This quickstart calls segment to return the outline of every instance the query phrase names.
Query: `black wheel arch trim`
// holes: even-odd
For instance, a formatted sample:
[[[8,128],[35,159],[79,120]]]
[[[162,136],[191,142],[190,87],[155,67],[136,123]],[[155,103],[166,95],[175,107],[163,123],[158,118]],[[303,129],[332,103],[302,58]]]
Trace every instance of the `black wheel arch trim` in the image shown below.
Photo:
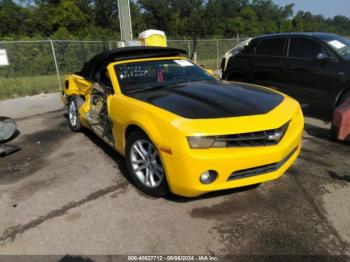
[[[350,81],[345,84],[345,87],[341,88],[339,92],[338,90],[334,103],[334,108],[336,108],[338,106],[339,102],[346,93],[350,93]]]
[[[127,142],[129,137],[133,132],[137,132],[137,131],[146,135],[155,146],[157,148],[158,148],[156,144],[152,138],[152,137],[149,133],[149,132],[144,129],[146,128],[144,128],[139,125],[135,123],[130,123],[125,129],[123,137],[124,141],[123,146],[123,150],[125,154]]]

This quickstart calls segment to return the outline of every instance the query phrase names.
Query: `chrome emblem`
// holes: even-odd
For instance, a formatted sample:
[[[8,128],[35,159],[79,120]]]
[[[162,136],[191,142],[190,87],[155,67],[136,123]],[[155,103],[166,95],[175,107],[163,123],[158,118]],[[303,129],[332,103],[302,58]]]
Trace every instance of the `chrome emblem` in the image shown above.
[[[283,135],[283,132],[281,131],[277,131],[273,134],[268,136],[268,140],[271,141],[279,142],[281,139]]]

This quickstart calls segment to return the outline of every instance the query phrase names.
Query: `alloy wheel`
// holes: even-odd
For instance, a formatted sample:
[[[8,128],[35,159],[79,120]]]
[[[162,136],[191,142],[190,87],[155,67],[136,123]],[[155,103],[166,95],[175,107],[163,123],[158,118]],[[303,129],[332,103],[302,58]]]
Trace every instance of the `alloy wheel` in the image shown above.
[[[75,102],[72,100],[71,100],[68,107],[68,115],[70,123],[72,126],[76,126],[77,124],[77,110]]]
[[[164,177],[164,170],[160,158],[158,151],[153,144],[148,141],[144,140],[138,140],[134,142],[131,148],[130,155],[131,164],[132,170],[134,174],[142,184],[149,188],[156,188],[161,184]]]

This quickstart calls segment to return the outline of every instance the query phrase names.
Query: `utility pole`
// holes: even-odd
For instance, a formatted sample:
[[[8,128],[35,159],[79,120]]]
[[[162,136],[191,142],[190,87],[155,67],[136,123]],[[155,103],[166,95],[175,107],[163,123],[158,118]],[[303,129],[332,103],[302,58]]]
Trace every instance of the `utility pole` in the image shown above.
[[[121,41],[128,41],[133,40],[132,27],[130,9],[130,4],[129,0],[118,0],[119,21],[120,23]]]

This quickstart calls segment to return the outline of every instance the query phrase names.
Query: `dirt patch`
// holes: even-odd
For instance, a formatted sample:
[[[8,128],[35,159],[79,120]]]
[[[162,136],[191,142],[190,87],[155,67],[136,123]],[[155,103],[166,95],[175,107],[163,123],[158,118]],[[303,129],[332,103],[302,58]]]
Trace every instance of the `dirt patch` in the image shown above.
[[[10,227],[4,230],[4,231],[0,237],[0,243],[4,243],[6,241],[14,241],[17,236],[28,230],[36,227],[48,220],[65,215],[67,211],[80,206],[86,203],[94,200],[121,189],[125,188],[129,183],[123,182],[122,183],[110,186],[97,191],[90,194],[84,198],[78,201],[71,202],[59,209],[53,210],[47,214],[31,221],[28,223],[23,225],[19,224],[15,226]]]
[[[194,208],[191,213],[192,217],[197,218],[215,219],[217,223],[215,229],[220,235],[222,241],[226,243],[224,254],[236,254],[277,255],[290,254],[301,255],[320,254],[324,255],[345,254],[350,245],[337,231],[328,217],[321,198],[327,192],[327,185],[333,185],[344,186],[347,181],[346,171],[350,169],[347,159],[350,155],[350,148],[330,141],[309,137],[306,142],[307,149],[302,152],[297,163],[279,180],[263,184],[258,189],[235,193],[227,196],[223,202],[212,206]],[[328,152],[332,152],[331,156]]]

